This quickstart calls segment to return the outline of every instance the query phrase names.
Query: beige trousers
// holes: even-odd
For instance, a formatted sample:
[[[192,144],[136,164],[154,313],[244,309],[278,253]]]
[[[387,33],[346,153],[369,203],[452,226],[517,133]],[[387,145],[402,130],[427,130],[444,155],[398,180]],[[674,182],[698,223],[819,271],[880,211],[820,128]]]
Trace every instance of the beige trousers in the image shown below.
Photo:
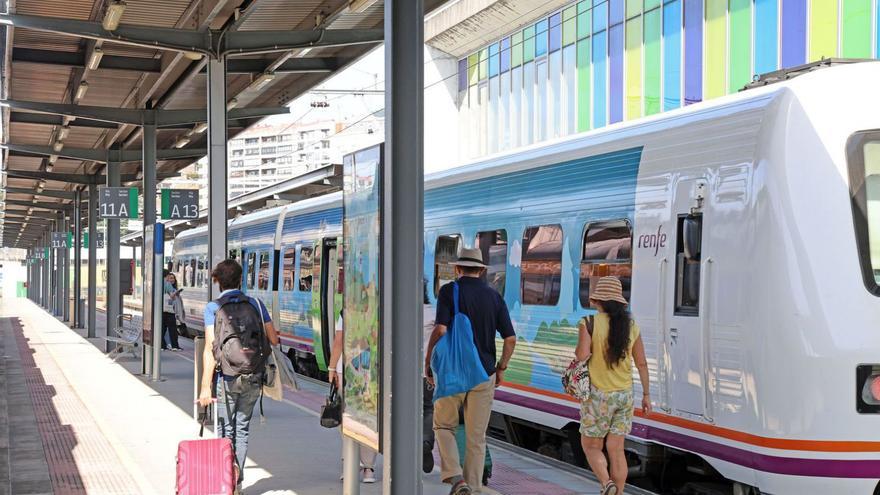
[[[491,413],[495,387],[495,378],[493,373],[488,381],[482,383],[465,393],[440,398],[434,404],[433,427],[441,458],[441,479],[445,481],[455,476],[461,476],[475,492],[481,491],[486,447],[486,434]],[[464,466],[462,470],[455,438],[455,430],[459,423],[459,410],[463,406],[466,437],[466,444]]]

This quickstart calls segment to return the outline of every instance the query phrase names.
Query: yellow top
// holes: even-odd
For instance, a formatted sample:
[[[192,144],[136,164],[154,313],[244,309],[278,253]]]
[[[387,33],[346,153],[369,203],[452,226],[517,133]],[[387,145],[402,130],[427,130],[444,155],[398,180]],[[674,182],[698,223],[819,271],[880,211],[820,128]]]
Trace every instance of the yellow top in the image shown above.
[[[625,390],[630,390],[633,384],[632,369],[633,365],[632,354],[632,348],[641,331],[635,321],[631,320],[629,345],[624,359],[609,368],[606,359],[606,351],[610,325],[610,317],[605,313],[600,312],[594,316],[593,323],[591,351],[592,355],[589,361],[589,373],[592,387],[605,392]]]

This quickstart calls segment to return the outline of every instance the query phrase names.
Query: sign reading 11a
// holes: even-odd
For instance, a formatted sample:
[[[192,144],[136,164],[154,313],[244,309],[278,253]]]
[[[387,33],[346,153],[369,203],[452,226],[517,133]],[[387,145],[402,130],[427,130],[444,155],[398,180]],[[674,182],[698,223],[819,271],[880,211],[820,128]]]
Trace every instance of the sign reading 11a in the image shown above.
[[[99,190],[99,217],[107,219],[133,219],[138,218],[138,189],[135,187],[101,187]]]
[[[199,191],[195,189],[163,189],[161,192],[161,219],[165,220],[186,219],[197,219],[199,216]]]

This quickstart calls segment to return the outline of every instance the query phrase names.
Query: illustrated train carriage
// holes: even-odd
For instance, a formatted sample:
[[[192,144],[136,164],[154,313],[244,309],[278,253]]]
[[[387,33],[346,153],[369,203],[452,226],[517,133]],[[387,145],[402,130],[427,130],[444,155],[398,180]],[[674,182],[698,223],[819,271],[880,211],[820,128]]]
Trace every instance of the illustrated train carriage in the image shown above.
[[[479,246],[489,265],[487,280],[505,296],[519,340],[504,386],[497,390],[492,427],[515,443],[532,447],[576,437],[578,407],[561,389],[560,374],[571,357],[576,340],[575,322],[587,313],[590,283],[607,273],[621,277],[646,344],[655,412],[647,418],[638,411],[627,451],[647,474],[676,467],[735,481],[736,493],[877,493],[880,476],[880,164],[880,63],[862,63],[822,69],[779,83],[665,113],[502,154],[429,176],[425,188],[425,329],[429,331],[438,289],[454,276],[449,264],[462,246]],[[341,193],[237,217],[229,225],[229,250],[244,265],[244,290],[267,301],[283,335],[282,341],[301,370],[318,377],[326,368],[334,317],[341,301]],[[189,269],[184,297],[192,319],[199,320],[206,298],[205,229],[196,229],[177,236],[172,262],[180,280]]]

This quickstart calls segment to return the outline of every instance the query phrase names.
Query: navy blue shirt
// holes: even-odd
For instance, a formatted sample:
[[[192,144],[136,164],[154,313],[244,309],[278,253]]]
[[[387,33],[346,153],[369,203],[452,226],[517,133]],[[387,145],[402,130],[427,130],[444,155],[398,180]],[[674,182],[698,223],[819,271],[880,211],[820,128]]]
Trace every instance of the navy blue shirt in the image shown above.
[[[496,355],[495,337],[497,332],[502,338],[513,337],[515,333],[505,301],[499,293],[479,278],[465,276],[458,279],[459,289],[459,310],[470,319],[474,335],[474,341],[484,368],[489,376],[495,373]],[[449,282],[439,290],[435,323],[449,327],[454,319],[453,284]]]

